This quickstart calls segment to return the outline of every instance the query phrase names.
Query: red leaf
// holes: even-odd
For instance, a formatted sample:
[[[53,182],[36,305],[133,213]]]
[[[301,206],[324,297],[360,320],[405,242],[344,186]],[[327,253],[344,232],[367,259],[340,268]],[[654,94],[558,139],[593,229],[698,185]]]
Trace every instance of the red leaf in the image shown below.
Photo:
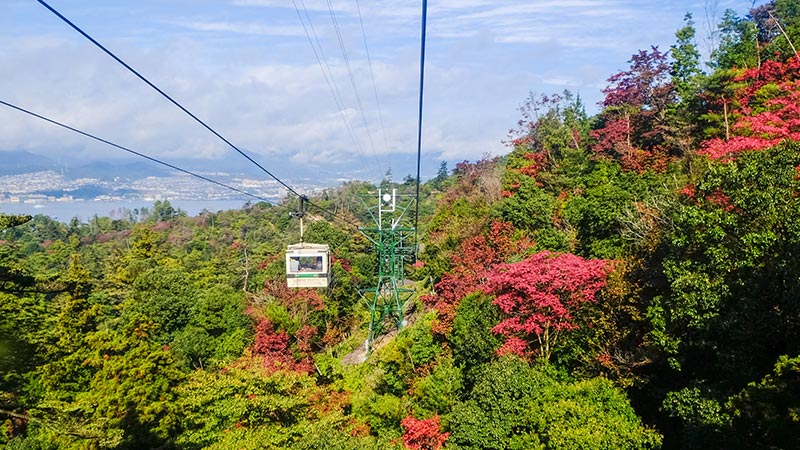
[[[609,264],[604,260],[587,260],[571,254],[557,254],[545,251],[517,263],[497,265],[488,275],[483,289],[487,294],[495,295],[494,303],[507,317],[493,328],[493,332],[507,337],[505,345],[500,349],[501,354],[511,352],[524,357],[528,352],[527,347],[533,336],[537,337],[536,341],[540,343],[540,352],[543,353],[543,345],[551,346],[552,341],[546,343],[542,340],[555,339],[553,332],[568,331],[575,328],[572,314],[582,303],[594,301],[597,293],[605,284]]]
[[[417,419],[411,416],[402,419],[401,424],[405,432],[402,439],[405,448],[412,450],[440,450],[449,437],[449,433],[441,433],[440,428],[440,416],[436,415],[428,419]]]

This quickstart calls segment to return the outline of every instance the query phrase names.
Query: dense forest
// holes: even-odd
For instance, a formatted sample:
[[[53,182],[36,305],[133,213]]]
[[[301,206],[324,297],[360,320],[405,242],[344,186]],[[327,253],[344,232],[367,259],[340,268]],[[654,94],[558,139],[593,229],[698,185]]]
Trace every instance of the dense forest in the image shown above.
[[[120,221],[101,217],[64,224],[45,217],[0,216],[0,443],[9,449],[137,449],[142,448],[295,449],[800,448],[800,132],[800,2],[774,0],[740,16],[732,10],[723,14],[708,63],[701,59],[690,14],[669,49],[650,48],[634,52],[626,69],[609,77],[598,115],[590,116],[575,93],[533,94],[522,104],[520,120],[508,134],[509,154],[460,164],[422,185],[419,257],[406,268],[416,293],[404,308],[407,325],[398,331],[388,325],[369,356],[362,356],[370,316],[358,289],[374,284],[376,260],[370,241],[334,219],[310,215],[304,239],[331,246],[333,281],[328,289],[287,289],[283,250],[300,237],[290,201],[188,217],[165,201]],[[366,219],[352,198],[389,187],[412,190],[413,178],[402,184],[349,182],[312,200],[358,224]]]

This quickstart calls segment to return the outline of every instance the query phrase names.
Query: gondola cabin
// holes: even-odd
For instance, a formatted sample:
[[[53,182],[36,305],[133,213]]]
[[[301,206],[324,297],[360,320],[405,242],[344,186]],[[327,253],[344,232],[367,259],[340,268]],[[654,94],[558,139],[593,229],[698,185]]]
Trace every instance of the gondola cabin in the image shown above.
[[[301,243],[287,246],[286,255],[286,268],[287,284],[289,288],[324,288],[329,286],[331,280],[329,246],[324,244]]]

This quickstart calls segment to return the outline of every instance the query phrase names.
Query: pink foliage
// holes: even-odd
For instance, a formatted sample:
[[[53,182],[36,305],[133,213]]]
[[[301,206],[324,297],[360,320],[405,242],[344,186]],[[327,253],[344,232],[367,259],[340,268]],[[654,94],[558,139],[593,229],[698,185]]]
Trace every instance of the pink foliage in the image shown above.
[[[493,332],[506,336],[507,341],[500,351],[514,353],[524,356],[526,352],[526,344],[535,335],[540,342],[544,335],[576,329],[572,314],[582,303],[594,301],[597,293],[604,285],[608,272],[608,262],[604,260],[588,260],[572,254],[557,254],[545,250],[519,263],[501,264],[489,273],[484,289],[487,294],[496,296],[494,303],[507,317],[493,328]]]
[[[512,336],[507,338],[503,345],[497,350],[497,354],[502,356],[512,354],[524,357],[528,356],[530,354],[529,345],[528,341],[514,336]]]
[[[696,195],[696,186],[692,184],[689,184],[685,186],[679,191],[679,194],[683,195],[689,198],[694,199]]]
[[[461,300],[469,294],[479,288],[479,277],[474,274],[465,273],[459,274],[449,273],[445,273],[440,281],[435,285],[436,293],[434,294],[421,296],[421,300],[428,306],[436,310],[437,314],[437,320],[432,326],[432,331],[436,334],[447,335],[451,331],[453,322],[456,315],[456,310]]]
[[[529,152],[522,156],[527,160],[530,161],[530,164],[517,170],[520,172],[518,173],[531,177],[535,178],[540,171],[544,168],[546,156],[542,153]]]
[[[402,439],[405,448],[412,450],[437,450],[441,449],[449,437],[449,433],[442,433],[440,429],[440,416],[436,415],[428,419],[417,419],[411,416],[402,419],[401,424],[405,432]]]
[[[720,138],[715,138],[704,142],[699,153],[707,155],[711,158],[721,160],[728,159],[734,155],[741,152],[755,150],[760,150],[771,147],[779,143],[781,139],[768,139],[740,136],[733,136],[730,140],[726,141]]]
[[[633,149],[632,145],[630,144],[632,131],[629,116],[624,116],[607,120],[604,127],[590,132],[590,135],[596,142],[593,148],[596,152],[609,155],[624,154],[630,153]]]
[[[331,255],[331,266],[336,265],[334,264],[339,263],[342,269],[349,274],[350,273],[352,272],[352,265],[349,259],[338,257],[334,255]]]
[[[792,58],[784,62],[775,60],[766,61],[759,67],[755,67],[744,71],[735,81],[750,81],[749,85],[744,89],[742,98],[749,103],[752,98],[764,85],[800,79],[800,58]]]
[[[299,352],[310,355],[312,352],[312,347],[311,342],[312,338],[318,334],[318,330],[316,326],[305,325],[296,332],[294,337],[297,341],[297,348]]]
[[[598,155],[617,159],[621,162],[623,170],[642,172],[649,170],[663,171],[671,157],[669,149],[665,148],[669,131],[665,121],[665,111],[675,100],[675,90],[670,77],[670,66],[667,53],[659,51],[657,47],[653,47],[649,50],[642,50],[632,56],[629,70],[617,73],[608,79],[609,85],[603,91],[605,98],[601,105],[605,108],[601,115],[602,127],[591,131],[590,135],[594,142],[592,147]]]
[[[163,231],[168,229],[172,226],[169,222],[165,221],[161,221],[152,226],[152,231],[158,232]]]
[[[737,107],[729,115],[737,119],[731,127],[732,136],[728,139],[715,138],[704,141],[700,153],[708,155],[712,159],[730,159],[740,152],[766,149],[774,146],[784,140],[800,141],[800,58],[793,58],[787,62],[767,61],[758,68],[747,70],[733,81],[747,83],[735,93]],[[769,98],[763,99],[766,92]]]
[[[279,300],[280,304],[286,307],[287,309],[294,318],[308,312],[310,305],[312,310],[321,312],[325,307],[324,300],[316,290],[307,288],[297,289],[288,288],[284,280],[266,280],[264,286],[264,293]]]

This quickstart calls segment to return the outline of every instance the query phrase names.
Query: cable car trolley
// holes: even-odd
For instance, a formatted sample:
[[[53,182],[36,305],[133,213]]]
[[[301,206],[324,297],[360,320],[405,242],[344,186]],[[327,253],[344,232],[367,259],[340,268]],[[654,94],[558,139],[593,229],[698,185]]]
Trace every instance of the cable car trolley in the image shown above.
[[[303,196],[300,200],[300,210],[289,214],[295,218],[300,218],[300,243],[287,245],[286,254],[286,279],[288,288],[327,288],[331,283],[330,252],[328,244],[303,243],[303,218],[305,214],[305,203],[309,200]]]
[[[324,288],[329,286],[331,278],[330,273],[330,259],[329,246],[325,244],[300,243],[288,245],[286,252],[287,284],[289,288]]]

